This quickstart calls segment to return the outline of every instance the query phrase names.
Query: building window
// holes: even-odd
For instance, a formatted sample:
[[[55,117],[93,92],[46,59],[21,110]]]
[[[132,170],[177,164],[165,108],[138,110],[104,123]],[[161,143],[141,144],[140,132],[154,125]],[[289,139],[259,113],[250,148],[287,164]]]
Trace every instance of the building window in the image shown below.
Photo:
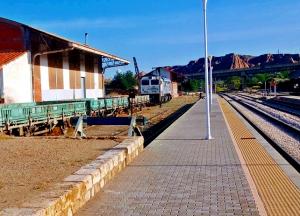
[[[85,58],[85,63],[86,79],[86,88],[89,89],[93,89],[95,88],[94,81],[94,59],[92,55],[86,55]]]
[[[63,81],[63,62],[62,55],[61,53],[58,53],[54,54],[49,54],[48,57],[49,76],[49,88],[52,89],[62,89],[64,88]]]
[[[104,78],[103,73],[98,73],[98,81],[99,89],[103,89],[104,87],[104,81],[103,76]]]
[[[69,64],[70,82],[70,88],[73,89],[80,89],[81,87],[81,81],[80,62],[80,55],[78,52],[74,51],[69,53]]]
[[[151,85],[159,85],[159,80],[151,80]]]
[[[149,80],[142,80],[142,85],[149,85]]]

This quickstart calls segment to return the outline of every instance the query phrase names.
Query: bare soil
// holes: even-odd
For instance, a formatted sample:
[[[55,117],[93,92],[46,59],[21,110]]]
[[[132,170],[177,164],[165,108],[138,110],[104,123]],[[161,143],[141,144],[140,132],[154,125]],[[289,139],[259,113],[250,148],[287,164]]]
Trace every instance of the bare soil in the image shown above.
[[[122,126],[106,125],[103,125],[99,126],[91,126],[84,129],[84,131],[88,137],[89,136],[95,137],[98,136],[110,137],[117,136],[127,136],[128,132],[129,126],[125,125],[127,126],[121,125]]]
[[[179,96],[181,97],[174,98],[170,101],[166,103],[162,104],[161,108],[159,105],[145,108],[141,111],[138,114],[142,115],[149,119],[150,124],[154,125],[163,120],[176,111],[182,107],[188,104],[192,104],[196,102],[198,100],[199,96]]]
[[[118,142],[111,140],[91,140],[61,139],[31,138],[6,138],[0,140],[0,210],[9,207],[18,207],[20,204],[41,192],[45,191],[54,184],[61,181],[66,177],[76,171],[82,166],[87,164],[109,149],[118,144]]]
[[[87,164],[106,151],[121,142],[127,136],[128,126],[93,126],[83,129],[88,137],[97,137],[94,139],[85,139],[81,140],[68,138],[65,137],[72,137],[74,133],[74,129],[70,129],[65,136],[61,136],[60,131],[57,137],[14,138],[6,136],[0,136],[0,209],[11,207],[18,207],[24,202],[44,191],[53,185],[79,169],[82,166]],[[194,103],[199,98],[196,96],[181,96],[159,106],[146,107],[134,115],[143,115],[149,119],[150,125],[154,125],[160,122],[185,105]]]

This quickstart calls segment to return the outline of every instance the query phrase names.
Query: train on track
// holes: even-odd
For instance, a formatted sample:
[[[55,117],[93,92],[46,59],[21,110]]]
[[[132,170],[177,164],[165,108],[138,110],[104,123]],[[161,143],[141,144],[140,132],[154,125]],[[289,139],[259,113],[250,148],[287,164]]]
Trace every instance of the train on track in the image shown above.
[[[149,95],[151,103],[155,104],[159,103],[163,103],[171,100],[172,98],[172,84],[170,79],[164,77],[158,76],[144,76],[141,80],[140,84],[141,94],[142,95]]]
[[[144,95],[129,99],[127,96],[113,97],[94,99],[83,99],[77,100],[55,101],[39,102],[10,104],[0,104],[0,132],[4,132],[10,134],[16,134],[22,136],[24,135],[37,134],[41,132],[48,131],[59,123],[62,125],[72,117],[85,115],[88,116],[110,116],[129,108],[128,106],[141,107],[150,103],[149,95]]]

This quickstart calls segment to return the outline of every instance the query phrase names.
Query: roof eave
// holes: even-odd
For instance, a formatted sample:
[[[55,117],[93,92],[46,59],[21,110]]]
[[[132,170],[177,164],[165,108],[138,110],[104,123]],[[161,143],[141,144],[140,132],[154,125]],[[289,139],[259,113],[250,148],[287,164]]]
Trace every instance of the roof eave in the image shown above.
[[[73,47],[80,50],[88,52],[101,56],[109,58],[123,63],[126,65],[130,64],[130,62],[126,60],[121,58],[114,55],[109,54],[105,52],[98,50],[95,49],[84,45],[82,45],[78,43],[71,42],[70,44],[72,48]]]
[[[126,60],[111,54],[98,50],[94,48],[89,47],[85,45],[83,45],[77,42],[72,41],[66,38],[56,35],[52,33],[47,32],[31,26],[21,23],[11,20],[1,17],[0,18],[6,22],[8,22],[23,26],[48,35],[57,39],[65,41],[69,43],[70,47],[74,47],[74,48],[88,52],[94,53],[94,54],[102,56],[119,62],[123,64],[123,65],[127,65],[131,63],[130,62]]]

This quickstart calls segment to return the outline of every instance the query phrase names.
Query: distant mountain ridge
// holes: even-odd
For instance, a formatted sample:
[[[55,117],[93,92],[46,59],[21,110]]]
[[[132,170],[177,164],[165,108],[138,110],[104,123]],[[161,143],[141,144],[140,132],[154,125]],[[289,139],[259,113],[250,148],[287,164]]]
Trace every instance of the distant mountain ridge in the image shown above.
[[[239,69],[250,68],[254,67],[271,65],[286,64],[291,64],[300,63],[300,54],[265,54],[258,56],[242,55],[231,53],[224,56],[216,57],[214,56],[212,60],[212,65],[214,70],[228,70]],[[168,69],[177,73],[184,74],[189,74],[197,72],[204,72],[204,57],[194,61],[190,61],[187,65],[179,66],[172,66],[168,67]]]

